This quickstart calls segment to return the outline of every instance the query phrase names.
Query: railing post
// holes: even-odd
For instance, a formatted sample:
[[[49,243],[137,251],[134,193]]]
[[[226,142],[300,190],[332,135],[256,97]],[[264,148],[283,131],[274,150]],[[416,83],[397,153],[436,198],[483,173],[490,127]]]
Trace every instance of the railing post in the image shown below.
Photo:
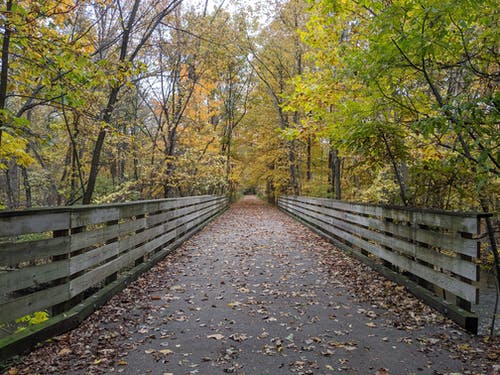
[[[107,285],[117,280],[118,274],[118,272],[114,272],[105,278],[104,283],[104,285]],[[112,243],[119,241],[119,237],[115,237],[110,239],[105,242],[106,245]],[[108,226],[117,225],[119,222],[119,220],[111,220],[113,221],[109,221],[104,225]],[[118,257],[118,253],[116,256],[110,257],[108,261],[114,260]]]

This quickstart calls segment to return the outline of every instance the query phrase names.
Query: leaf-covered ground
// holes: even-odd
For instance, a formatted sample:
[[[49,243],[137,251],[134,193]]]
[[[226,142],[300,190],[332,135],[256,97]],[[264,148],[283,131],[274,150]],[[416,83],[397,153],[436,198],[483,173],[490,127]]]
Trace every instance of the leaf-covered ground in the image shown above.
[[[470,335],[407,293],[405,289],[385,279],[340,251],[280,211],[252,197],[246,197],[112,300],[75,330],[55,338],[23,358],[20,364],[8,370],[8,374],[98,374],[105,373],[178,375],[191,374],[336,374],[493,374],[495,365],[500,361],[500,340]]]

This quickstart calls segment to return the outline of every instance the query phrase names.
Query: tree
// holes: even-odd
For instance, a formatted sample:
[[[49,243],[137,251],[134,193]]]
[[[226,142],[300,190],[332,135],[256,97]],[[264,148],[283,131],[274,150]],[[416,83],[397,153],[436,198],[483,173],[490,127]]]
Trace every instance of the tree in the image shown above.
[[[382,173],[390,166],[393,178],[399,192],[399,199],[392,202],[410,205],[429,203],[429,196],[446,191],[448,198],[443,195],[435,202],[440,207],[449,206],[451,193],[463,191],[457,184],[458,179],[464,186],[471,180],[478,190],[478,196],[491,194],[498,180],[498,161],[495,155],[498,145],[498,108],[494,94],[497,80],[498,62],[492,45],[499,45],[495,22],[490,16],[496,12],[493,2],[486,2],[481,8],[467,2],[394,2],[390,3],[370,2],[325,1],[316,2],[303,38],[311,46],[316,68],[299,78],[293,102],[297,105],[310,109],[317,120],[328,124],[333,143],[345,158],[352,154],[369,164],[378,163],[377,169]],[[421,186],[422,170],[430,170],[424,175],[443,185],[443,189],[429,188],[422,195]],[[450,165],[461,166],[457,173],[449,169]],[[438,175],[447,177],[439,182],[434,177]]]
[[[167,4],[162,6],[158,12],[153,11],[158,7],[158,3],[154,3],[148,4],[148,8],[144,9],[142,14],[138,16],[141,0],[134,1],[131,7],[126,14],[124,4],[117,0],[117,7],[120,11],[120,21],[121,31],[119,37],[121,41],[118,51],[117,70],[118,74],[116,82],[111,82],[107,102],[99,117],[102,124],[102,128],[99,132],[92,155],[92,160],[87,185],[83,197],[82,203],[86,204],[90,203],[94,191],[100,163],[101,152],[103,147],[106,134],[110,129],[112,116],[114,108],[118,100],[118,95],[121,89],[127,83],[127,73],[133,65],[134,61],[157,27],[167,15],[171,13],[181,2],[181,0],[172,0]],[[146,19],[144,15],[153,13]],[[143,32],[140,34],[136,35],[139,31]],[[135,44],[131,43],[136,40]]]

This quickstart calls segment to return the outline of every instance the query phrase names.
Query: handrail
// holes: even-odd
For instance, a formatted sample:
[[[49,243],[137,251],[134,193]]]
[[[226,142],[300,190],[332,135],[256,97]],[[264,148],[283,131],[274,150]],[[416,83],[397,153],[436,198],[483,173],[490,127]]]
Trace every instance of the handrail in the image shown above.
[[[229,203],[226,196],[200,196],[113,204],[34,209],[22,211],[0,211],[0,324],[14,325],[16,319],[35,312],[45,311],[55,321],[60,321],[61,314],[67,314],[86,301],[92,306],[101,304],[114,293],[201,228],[214,217],[226,209]],[[12,338],[0,339],[0,358],[17,350],[11,348],[7,350],[6,346],[12,346]],[[24,338],[23,343],[29,346],[35,339]],[[93,309],[86,307],[85,314],[90,314]],[[57,331],[69,329],[67,324]],[[49,329],[50,333],[46,338],[55,333]],[[17,347],[23,346],[17,341]]]
[[[477,332],[478,318],[472,311],[472,305],[478,303],[479,295],[479,269],[480,221],[486,214],[467,212],[452,212],[437,210],[413,209],[353,203],[329,199],[295,196],[280,196],[278,203],[280,208],[303,222],[341,248],[352,254],[393,280],[408,287],[408,289],[434,307],[472,332]]]

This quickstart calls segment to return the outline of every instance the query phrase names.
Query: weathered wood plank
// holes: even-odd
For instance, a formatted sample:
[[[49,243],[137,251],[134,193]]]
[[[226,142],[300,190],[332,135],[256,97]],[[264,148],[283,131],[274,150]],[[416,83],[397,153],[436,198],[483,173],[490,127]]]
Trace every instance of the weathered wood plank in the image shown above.
[[[204,195],[202,196],[184,197],[180,198],[176,198],[166,202],[160,202],[159,210],[165,210],[179,208],[207,201],[213,200],[219,198],[216,196]]]
[[[84,211],[83,209],[71,212],[71,227],[82,227],[88,225],[92,225],[106,223],[104,222],[119,220],[120,218],[120,211],[117,207],[101,208],[96,208],[90,207]]]
[[[140,257],[154,250],[163,246],[170,241],[197,225],[205,219],[216,212],[213,208],[209,207],[201,211],[195,212],[190,215],[177,219],[181,224],[171,228],[168,232],[141,245],[106,263],[76,278],[70,282],[70,293],[71,297],[75,296],[102,281],[108,276],[118,271],[122,268],[130,264]],[[120,249],[120,242],[109,244],[117,248]],[[123,248],[129,248],[130,243],[122,243]],[[76,262],[73,269],[79,269]],[[88,260],[87,265],[91,264],[92,260]],[[129,239],[133,241],[133,236]],[[141,233],[135,236],[141,235]],[[93,264],[97,264],[95,261]]]
[[[199,203],[182,208],[153,215],[149,215],[147,218],[147,225],[150,226],[156,225],[163,222],[172,220],[190,213],[195,212],[204,208],[213,206],[219,203],[215,200],[210,200]]]
[[[420,246],[410,242],[361,227],[349,222],[345,222],[323,214],[311,211],[306,208],[300,208],[300,204],[293,207],[299,212],[307,214],[335,227],[352,234],[360,236],[369,241],[375,241],[380,244],[402,253],[408,256],[414,257],[457,274],[472,281],[476,281],[478,277],[477,272],[477,268],[475,264],[457,257],[453,257],[440,253],[433,249]]]
[[[70,283],[70,293],[71,297],[75,296],[102,281],[108,276],[118,271],[124,267],[134,262],[138,258],[164,245],[168,242],[176,237],[176,232],[174,228],[168,232],[127,252],[105,264],[97,267],[74,279]]]
[[[12,321],[17,318],[37,311],[43,311],[56,304],[61,303],[69,299],[69,284],[63,284],[23,296],[9,301],[0,305],[0,322],[5,322]]]
[[[371,217],[367,217],[338,210],[333,208],[313,205],[309,203],[294,202],[295,205],[308,208],[316,212],[318,212],[350,222],[354,224],[364,226],[368,228],[391,233],[397,236],[444,249],[451,250],[459,253],[477,258],[478,254],[477,240],[463,237],[456,233],[445,233],[423,229],[415,225],[410,226],[387,221],[382,219]]]
[[[19,263],[32,261],[34,260],[47,258],[53,256],[67,254],[69,250],[69,237],[59,237],[42,240],[16,243],[5,243],[0,245],[0,265],[10,267],[17,266]]]
[[[216,210],[219,205],[218,203],[214,203],[213,205],[209,207],[192,213],[168,222],[171,227],[176,228],[181,225],[195,219],[199,216],[203,215],[208,212]]]
[[[318,226],[327,232],[338,237],[348,241],[353,245],[360,247],[381,258],[442,288],[472,303],[476,303],[477,291],[476,287],[466,283],[430,268],[415,262],[405,257],[387,250],[344,231],[337,231],[330,225],[307,214],[303,214],[291,207],[287,207],[286,210],[301,217],[304,220]]]
[[[69,261],[68,259],[41,265],[23,268],[10,271],[3,271],[0,275],[0,284],[2,293],[8,293],[35,286],[65,277],[69,276]]]
[[[358,204],[338,201],[322,198],[294,197],[286,197],[286,199],[292,202],[297,201],[310,203],[314,205],[334,208],[345,211],[374,216],[382,217],[404,222],[409,222],[422,225],[433,226],[458,232],[462,232],[474,234],[478,233],[478,225],[477,214],[469,213],[459,213],[443,211],[385,207],[366,204]]]
[[[71,252],[73,252],[88,247],[103,243],[119,236],[123,236],[146,227],[146,219],[144,218],[135,220],[131,220],[123,223],[115,224],[92,230],[76,233],[71,235]]]
[[[72,275],[81,271],[83,271],[105,261],[110,258],[119,254],[120,250],[120,242],[113,242],[70,258],[70,274]]]
[[[70,216],[69,212],[57,212],[53,213],[45,213],[37,215],[21,215],[23,214],[8,216],[0,216],[0,237],[5,236],[13,236],[25,234],[38,233],[57,230],[68,229],[70,222]]]

